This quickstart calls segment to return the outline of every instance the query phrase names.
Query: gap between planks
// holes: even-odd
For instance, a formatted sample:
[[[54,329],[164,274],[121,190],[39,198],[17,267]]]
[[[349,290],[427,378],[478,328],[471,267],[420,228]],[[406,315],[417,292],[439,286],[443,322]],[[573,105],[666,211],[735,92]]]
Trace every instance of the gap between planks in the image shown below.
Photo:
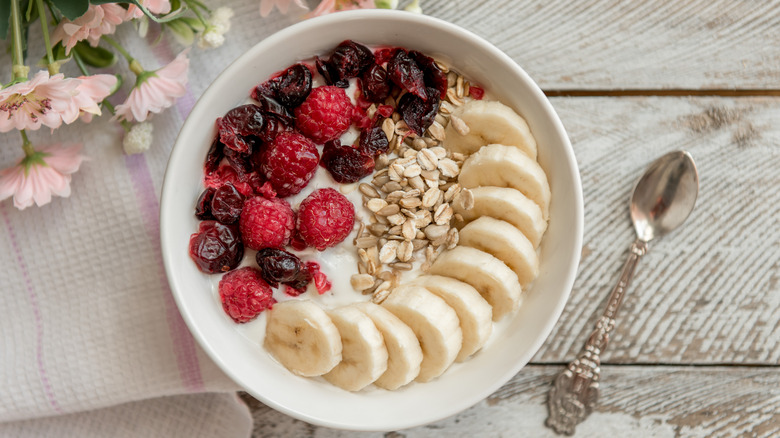
[[[546,97],[643,97],[647,96],[664,97],[700,97],[704,96],[715,97],[744,97],[767,96],[780,96],[780,89],[626,89],[622,90],[600,89],[561,89],[557,90],[544,90]]]

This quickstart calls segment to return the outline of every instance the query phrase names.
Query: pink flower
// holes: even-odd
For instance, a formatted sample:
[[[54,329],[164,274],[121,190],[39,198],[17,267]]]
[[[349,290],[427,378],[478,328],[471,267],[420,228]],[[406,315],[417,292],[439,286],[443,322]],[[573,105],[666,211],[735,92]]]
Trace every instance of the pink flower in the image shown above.
[[[170,13],[171,9],[171,5],[169,0],[144,0],[139,2],[152,13],[157,15]],[[127,11],[127,19],[139,18],[144,15],[143,11],[134,4],[129,4]]]
[[[294,2],[296,6],[303,9],[308,10],[307,4],[304,4],[302,0],[261,0],[260,7],[260,12],[262,17],[268,16],[275,6],[282,14],[286,14],[288,11],[290,3]]]
[[[138,81],[125,102],[116,107],[116,119],[131,121],[145,121],[151,112],[158,113],[174,104],[175,100],[186,93],[187,75],[189,61],[187,57],[188,49],[185,49],[170,63],[154,72],[144,72],[139,75]]]
[[[50,202],[52,195],[66,197],[70,196],[70,189],[71,175],[77,171],[86,157],[80,154],[83,145],[77,144],[55,145],[43,149],[21,159],[15,166],[0,170],[0,201],[13,196],[15,207],[21,210],[35,204],[41,206]]]
[[[48,71],[39,71],[31,80],[15,84],[4,89],[0,90],[0,132],[7,132],[13,129],[20,129],[37,130],[43,125],[53,129],[58,127],[63,123],[71,123],[78,118],[79,108],[75,103],[73,97],[80,82],[69,79],[65,79],[63,74],[57,74],[50,77]]]
[[[101,111],[99,103],[111,94],[112,89],[116,86],[117,80],[115,76],[107,74],[98,74],[89,76],[82,76],[78,78],[79,84],[76,90],[78,92],[73,98],[76,105],[79,109],[82,120],[87,123],[91,121],[93,115],[100,115]]]
[[[375,0],[322,0],[315,10],[310,13],[312,17],[324,15],[337,11],[342,11],[347,10],[358,9],[375,8]]]
[[[109,3],[101,5],[90,5],[86,13],[72,22],[64,17],[52,34],[52,44],[62,41],[66,48],[66,55],[79,41],[87,39],[93,47],[98,46],[99,38],[103,35],[112,34],[116,31],[116,27],[127,19],[127,10],[116,4]]]
[[[61,73],[50,77],[47,71],[39,71],[31,80],[15,84],[0,91],[0,132],[7,132],[13,129],[37,130],[43,125],[53,129],[57,128],[63,123],[68,124],[74,122],[80,114],[84,114],[87,122],[91,120],[91,114],[101,114],[98,104],[109,95],[117,80],[115,76],[103,74],[77,78],[65,78]]]

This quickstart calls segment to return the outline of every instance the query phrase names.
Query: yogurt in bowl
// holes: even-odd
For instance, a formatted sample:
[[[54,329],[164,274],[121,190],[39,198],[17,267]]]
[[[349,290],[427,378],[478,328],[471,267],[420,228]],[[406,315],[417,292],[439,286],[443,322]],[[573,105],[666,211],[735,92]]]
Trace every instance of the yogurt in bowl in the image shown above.
[[[539,89],[515,63],[488,43],[459,27],[430,18],[400,12],[378,11],[354,11],[310,20],[283,30],[257,45],[231,65],[204,94],[185,123],[169,162],[163,189],[161,236],[166,267],[176,300],[191,331],[216,363],[251,394],[276,409],[308,422],[339,428],[359,430],[397,430],[445,418],[480,401],[512,377],[540,347],[562,310],[572,285],[580,251],[582,230],[582,205],[579,178],[571,147],[557,116]],[[187,254],[187,242],[197,226],[192,210],[201,188],[195,182],[201,179],[202,161],[214,135],[214,120],[245,100],[248,91],[266,78],[296,62],[327,53],[346,38],[370,45],[400,47],[423,52],[447,63],[524,117],[538,145],[538,160],[548,179],[553,194],[549,206],[549,226],[540,246],[539,276],[515,314],[502,320],[484,347],[468,361],[452,365],[444,374],[427,383],[412,383],[392,392],[371,387],[354,393],[330,385],[323,378],[304,378],[290,373],[259,346],[260,329],[239,328],[223,312],[210,277],[201,273]],[[349,266],[339,267],[340,262],[322,268],[335,282],[339,272],[355,272],[354,258]],[[345,284],[347,295],[362,297]],[[326,258],[327,250],[315,258]]]

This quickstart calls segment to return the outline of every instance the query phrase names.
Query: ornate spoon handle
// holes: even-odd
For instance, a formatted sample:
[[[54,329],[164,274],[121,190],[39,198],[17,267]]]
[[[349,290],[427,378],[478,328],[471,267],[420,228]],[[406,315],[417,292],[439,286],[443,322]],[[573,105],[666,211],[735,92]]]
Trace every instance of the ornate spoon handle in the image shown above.
[[[568,365],[566,369],[557,376],[548,396],[549,416],[545,424],[560,434],[573,435],[576,425],[583,421],[592,411],[598,400],[599,395],[598,384],[600,376],[600,354],[606,349],[609,339],[609,334],[615,326],[615,318],[625,292],[634,274],[635,268],[639,260],[647,251],[647,243],[637,238],[631,245],[629,256],[625,263],[619,280],[611,293],[605,310],[583,348],[575,360]]]

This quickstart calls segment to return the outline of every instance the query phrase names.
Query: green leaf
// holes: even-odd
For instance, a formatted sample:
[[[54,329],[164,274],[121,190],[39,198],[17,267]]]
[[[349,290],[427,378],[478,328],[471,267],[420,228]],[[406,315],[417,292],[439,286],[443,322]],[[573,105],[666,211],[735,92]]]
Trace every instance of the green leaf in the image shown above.
[[[89,4],[89,0],[51,0],[55,7],[67,18],[72,21],[81,16],[87,11]]]
[[[113,52],[101,47],[92,47],[84,41],[80,41],[74,48],[83,61],[90,66],[98,68],[106,68],[116,63],[117,59],[116,55]]]
[[[10,24],[10,17],[11,11],[10,9],[11,5],[10,1],[0,1],[0,39],[5,39],[7,35]]]

